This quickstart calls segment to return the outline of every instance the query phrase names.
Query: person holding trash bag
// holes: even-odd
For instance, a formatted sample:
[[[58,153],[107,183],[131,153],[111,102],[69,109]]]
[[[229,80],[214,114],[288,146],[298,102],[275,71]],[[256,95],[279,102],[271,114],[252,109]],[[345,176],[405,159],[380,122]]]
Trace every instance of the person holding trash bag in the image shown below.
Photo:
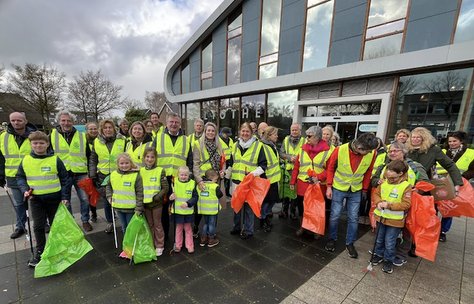
[[[331,155],[331,149],[327,142],[322,139],[322,128],[318,126],[312,126],[306,130],[306,142],[302,147],[299,157],[296,159],[290,184],[291,187],[296,187],[297,195],[296,202],[300,216],[303,217],[303,206],[304,196],[310,184],[326,180],[326,164]],[[301,226],[296,233],[297,237],[303,235],[304,231]],[[315,175],[314,177],[310,177],[307,172],[310,170],[314,171]],[[325,192],[324,187],[321,191]]]
[[[463,177],[469,180],[469,178],[474,172],[474,149],[471,149],[466,146],[465,141],[467,134],[462,131],[449,132],[448,135],[447,147],[441,151],[446,154],[456,165]],[[440,236],[439,241],[446,242],[446,233],[449,231],[452,224],[452,217],[443,217],[441,223],[441,232]],[[437,167],[437,171],[438,175],[446,175],[448,172],[438,164]]]
[[[411,192],[412,186],[407,180],[407,174],[409,167],[407,163],[401,160],[394,160],[387,165],[383,177],[384,181],[376,188],[373,196],[376,207],[374,211],[376,221],[378,222],[377,227],[375,252],[372,253],[371,264],[376,265],[379,263],[384,262],[382,270],[389,274],[393,272],[393,264],[395,259],[397,238],[404,226],[407,211],[410,207],[411,203]]]
[[[267,162],[264,151],[262,148],[262,144],[253,134],[252,128],[250,124],[246,122],[241,125],[240,132],[240,136],[233,149],[230,161],[230,165],[226,172],[226,176],[232,180],[232,192],[244,178],[248,174],[265,178],[265,171],[267,167]],[[245,240],[251,238],[254,232],[254,215],[248,203],[245,203],[242,209],[237,213],[234,212],[234,222],[233,228],[230,233],[233,235],[240,235],[241,239]]]
[[[102,120],[99,124],[99,136],[94,140],[89,161],[89,175],[95,182],[97,188],[104,202],[104,211],[107,223],[108,223],[105,232],[109,234],[114,232],[112,212],[112,209],[106,196],[105,186],[106,180],[111,173],[117,169],[116,161],[119,154],[125,152],[125,139],[122,135],[117,133],[112,120]]]
[[[56,211],[60,203],[68,204],[69,202],[71,187],[71,179],[64,164],[58,156],[54,155],[52,151],[48,151],[49,143],[48,135],[40,131],[34,131],[29,136],[32,150],[30,154],[25,156],[20,164],[16,176],[19,187],[25,198],[30,197],[31,203],[29,208],[31,212],[33,220],[33,226],[36,242],[36,249],[34,255],[27,265],[34,268],[40,261],[46,242],[45,228],[46,220],[52,225]]]
[[[156,162],[157,154],[156,149],[152,147],[147,147],[143,153],[144,167],[140,168],[140,174],[142,177],[144,192],[144,198],[145,216],[151,231],[156,251],[156,256],[161,256],[164,250],[164,232],[161,220],[164,199],[169,190],[169,185],[164,171],[161,167],[157,167]]]

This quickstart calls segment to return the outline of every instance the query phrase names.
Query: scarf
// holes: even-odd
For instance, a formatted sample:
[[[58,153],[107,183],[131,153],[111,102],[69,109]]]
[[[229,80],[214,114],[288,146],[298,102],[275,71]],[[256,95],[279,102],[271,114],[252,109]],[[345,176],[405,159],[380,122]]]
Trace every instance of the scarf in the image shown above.
[[[457,154],[461,152],[463,150],[463,146],[462,144],[458,147],[460,148],[454,149],[448,149],[448,153],[447,154],[451,159],[455,159]]]
[[[240,138],[239,139],[239,144],[242,149],[247,149],[252,145],[255,140],[256,142],[256,138],[252,136],[249,140],[245,142]]]
[[[220,156],[217,150],[217,145],[215,140],[211,140],[205,139],[204,142],[206,148],[209,154],[209,161],[212,167],[216,172],[220,172]]]

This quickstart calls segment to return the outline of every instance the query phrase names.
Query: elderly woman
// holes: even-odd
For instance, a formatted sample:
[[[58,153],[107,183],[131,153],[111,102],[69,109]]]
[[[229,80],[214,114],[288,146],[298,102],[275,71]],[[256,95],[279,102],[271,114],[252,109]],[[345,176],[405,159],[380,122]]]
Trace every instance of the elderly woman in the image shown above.
[[[125,139],[122,135],[117,133],[112,120],[102,120],[99,125],[99,134],[93,143],[89,160],[89,176],[94,179],[99,192],[103,199],[105,216],[108,223],[105,232],[108,233],[113,233],[113,225],[112,210],[105,193],[105,185],[102,184],[109,174],[117,169],[116,160],[117,156],[125,151]]]
[[[296,185],[296,190],[297,194],[296,203],[300,217],[303,217],[303,203],[304,195],[310,183],[319,182],[324,182],[326,179],[326,163],[332,153],[327,142],[322,139],[322,129],[318,126],[311,126],[306,132],[306,143],[302,145],[302,150],[295,162],[290,183],[292,190]],[[312,169],[316,173],[316,177],[310,179],[308,175],[308,170]],[[303,233],[303,229],[301,228],[295,233],[300,237]],[[325,193],[325,186],[322,185],[322,192]]]
[[[260,176],[265,177],[264,173],[267,167],[267,162],[262,145],[263,145],[253,134],[252,128],[248,122],[241,124],[240,132],[240,136],[238,140],[234,145],[229,163],[230,166],[227,172],[231,174],[230,178],[232,181],[232,189],[234,189],[244,178],[249,173],[255,176]],[[230,233],[233,235],[240,235],[241,239],[245,240],[251,238],[254,232],[254,215],[249,205],[246,202],[238,213],[234,213],[234,225],[232,230]],[[241,227],[241,217],[244,216],[243,223],[244,227]]]
[[[327,125],[322,128],[322,139],[331,147],[331,153],[333,149],[334,151],[334,146],[332,143],[332,137],[333,137],[335,132],[333,126],[329,125]]]
[[[126,145],[126,151],[130,156],[135,165],[140,168],[144,166],[144,161],[143,156],[145,148],[152,146],[153,139],[151,134],[146,133],[144,124],[139,121],[135,121],[137,122],[132,123],[129,133],[130,137]]]
[[[336,132],[334,132],[333,137],[332,135],[331,142],[332,146],[337,147],[341,145],[340,137],[338,133]]]

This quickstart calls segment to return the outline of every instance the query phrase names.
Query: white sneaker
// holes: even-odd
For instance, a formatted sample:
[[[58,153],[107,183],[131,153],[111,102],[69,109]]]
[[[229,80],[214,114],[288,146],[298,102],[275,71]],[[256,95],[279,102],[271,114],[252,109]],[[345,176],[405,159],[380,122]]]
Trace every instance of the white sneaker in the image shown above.
[[[164,248],[156,248],[156,256],[161,256],[163,254],[164,250]]]

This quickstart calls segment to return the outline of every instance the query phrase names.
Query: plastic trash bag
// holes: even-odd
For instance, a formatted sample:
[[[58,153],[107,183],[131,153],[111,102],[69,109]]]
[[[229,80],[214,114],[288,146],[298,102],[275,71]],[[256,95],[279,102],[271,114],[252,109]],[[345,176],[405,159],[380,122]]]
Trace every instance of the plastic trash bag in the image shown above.
[[[308,186],[307,191],[305,192],[303,204],[304,204],[304,211],[302,223],[302,228],[306,229],[320,235],[324,235],[325,231],[325,202],[324,197],[322,193],[321,188],[319,183],[315,183]]]
[[[245,202],[247,202],[256,216],[259,217],[261,216],[261,206],[266,195],[270,187],[270,180],[262,178],[253,176],[253,174],[247,174],[242,181],[236,188],[233,194],[232,193],[231,205],[235,213],[239,212]]]
[[[134,214],[130,222],[127,227],[124,237],[123,242],[123,250],[130,259],[133,255],[133,262],[136,264],[152,261],[157,259],[151,232],[144,216],[139,216]]]
[[[84,234],[71,215],[64,204],[60,203],[54,218],[46,244],[44,252],[42,253],[40,262],[36,265],[34,273],[35,278],[45,277],[61,273],[70,266],[79,260],[91,250],[93,249],[89,242],[85,239]]]
[[[470,182],[463,178],[463,186],[460,187],[458,195],[454,198],[450,200],[437,201],[438,209],[443,217],[456,217],[463,216],[470,217],[474,218],[474,189],[470,183]]]
[[[84,178],[78,182],[78,186],[83,190],[84,190],[88,197],[89,204],[95,208],[100,197],[99,193],[95,187],[93,180],[90,178]]]
[[[290,183],[291,177],[290,173],[284,167],[282,168],[281,169],[281,177],[279,186],[280,188],[280,198],[283,198],[296,199],[297,196],[296,189],[292,190],[290,187]]]

